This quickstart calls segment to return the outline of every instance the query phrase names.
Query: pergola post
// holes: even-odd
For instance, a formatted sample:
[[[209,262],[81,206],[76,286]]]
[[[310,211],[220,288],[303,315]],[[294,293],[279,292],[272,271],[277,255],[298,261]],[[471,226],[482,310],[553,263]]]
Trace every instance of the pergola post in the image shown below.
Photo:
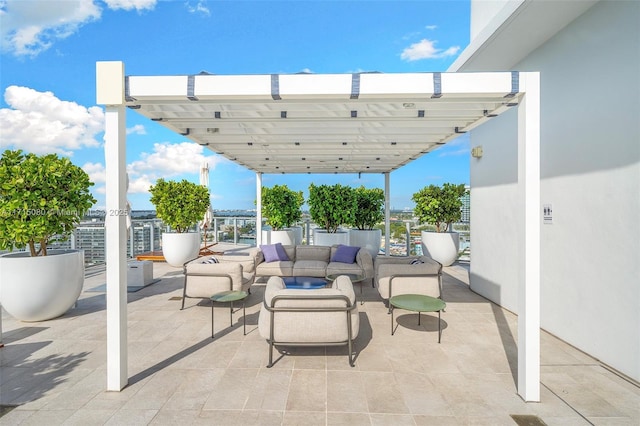
[[[519,245],[519,280],[518,303],[518,393],[526,402],[540,402],[540,255],[541,218],[540,189],[540,78],[537,72],[520,73],[521,89],[525,93],[518,108],[518,186],[520,205],[522,210]]]
[[[385,195],[384,205],[385,225],[385,256],[390,256],[390,173],[385,171],[384,176],[384,183],[385,187],[384,191]]]
[[[107,292],[106,296],[107,318],[107,391],[121,391],[128,384],[127,351],[127,299],[126,284],[127,280],[126,257],[126,215],[128,211],[126,203],[126,159],[125,155],[126,139],[124,64],[120,62],[97,62],[96,73],[97,103],[105,106],[105,137],[106,201],[105,234],[106,244],[106,282]]]
[[[256,247],[259,247],[262,243],[262,204],[261,200],[262,188],[262,173],[258,172],[256,175]]]

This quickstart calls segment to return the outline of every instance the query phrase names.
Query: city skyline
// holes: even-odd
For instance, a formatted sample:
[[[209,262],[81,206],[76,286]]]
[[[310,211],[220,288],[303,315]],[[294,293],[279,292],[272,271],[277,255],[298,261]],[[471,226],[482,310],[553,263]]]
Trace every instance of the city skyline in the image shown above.
[[[104,113],[95,103],[95,62],[105,60],[123,60],[126,74],[145,75],[170,74],[192,74],[204,71],[220,74],[318,73],[389,72],[422,72],[445,71],[469,41],[469,2],[365,2],[321,2],[158,2],[151,0],[40,2],[38,9],[31,6],[35,3],[10,0],[0,4],[2,26],[2,99],[0,107],[0,125],[3,130],[2,149],[18,149],[38,153],[56,153],[68,156],[88,173],[96,185],[92,189],[97,202],[94,208],[104,208],[105,179],[103,141]],[[185,179],[198,183],[201,164],[208,161],[213,209],[255,209],[255,174],[152,122],[128,109],[127,114],[127,165],[130,181],[128,199],[135,210],[154,209],[147,189],[158,178]],[[412,209],[411,195],[426,185],[448,182],[469,184],[469,140],[466,134],[455,141],[391,173],[391,207],[398,210]],[[384,176],[382,174],[265,175],[262,186],[284,184],[307,195],[309,184],[343,184],[353,186],[384,187]]]

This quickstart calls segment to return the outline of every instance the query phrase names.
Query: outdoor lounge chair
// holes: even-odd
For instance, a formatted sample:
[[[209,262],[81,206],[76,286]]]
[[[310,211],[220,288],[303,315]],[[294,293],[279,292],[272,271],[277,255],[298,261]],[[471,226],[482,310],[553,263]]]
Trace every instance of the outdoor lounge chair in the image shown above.
[[[387,301],[391,297],[402,294],[420,294],[442,299],[442,265],[438,262],[426,256],[421,256],[417,257],[377,257],[375,263],[375,278],[377,287],[381,297]]]
[[[256,250],[245,256],[228,256],[202,257],[186,262],[183,267],[184,277],[183,299],[181,309],[184,309],[185,298],[199,298],[208,299],[216,293],[224,291],[246,291],[250,294],[250,288],[255,278],[255,262]]]
[[[269,342],[269,362],[267,367],[273,367],[273,345],[294,346],[321,346],[348,345],[349,364],[354,367],[353,341],[359,334],[359,315],[351,280],[346,276],[339,276],[333,283],[332,287],[314,290],[300,289],[287,289],[282,278],[275,276],[269,279],[266,286],[264,300],[259,317],[259,334]]]

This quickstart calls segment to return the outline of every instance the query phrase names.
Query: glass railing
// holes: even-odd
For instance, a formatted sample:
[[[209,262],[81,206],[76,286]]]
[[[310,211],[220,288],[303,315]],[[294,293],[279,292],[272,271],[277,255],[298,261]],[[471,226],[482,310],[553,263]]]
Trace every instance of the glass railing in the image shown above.
[[[256,216],[214,216],[210,226],[201,229],[203,246],[221,242],[233,244],[256,246]],[[93,264],[101,264],[105,262],[105,239],[104,222],[100,221],[82,222],[75,230],[71,238],[64,242],[51,244],[49,248],[57,248],[68,249],[73,248],[85,250],[85,261],[88,265]],[[128,234],[127,247],[127,255],[130,259],[140,255],[161,251],[161,235],[168,230],[160,219],[137,219],[132,221],[132,228]],[[413,256],[422,254],[421,237],[421,230],[430,230],[428,226],[419,225],[413,220],[406,219],[402,220],[395,219],[390,221],[390,256]],[[460,259],[470,259],[470,231],[468,223],[458,223],[453,226],[454,231],[458,232],[460,236]],[[303,227],[303,244],[313,244],[313,230],[318,226],[307,218],[296,225]],[[384,255],[386,237],[383,223],[376,226],[382,230],[382,240],[379,254]],[[263,229],[268,229],[267,225],[263,222]]]

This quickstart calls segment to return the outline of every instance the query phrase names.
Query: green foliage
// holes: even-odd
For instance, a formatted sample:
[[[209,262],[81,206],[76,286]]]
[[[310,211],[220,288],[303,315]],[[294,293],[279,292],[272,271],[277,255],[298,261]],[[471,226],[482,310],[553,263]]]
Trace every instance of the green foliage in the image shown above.
[[[46,245],[57,234],[60,242],[68,239],[74,229],[89,208],[96,202],[88,189],[93,185],[86,172],[66,158],[62,158],[54,154],[40,156],[33,154],[23,154],[22,150],[6,150],[0,159],[0,249],[8,249],[29,247],[31,256],[47,255]],[[40,245],[36,251],[36,243]]]
[[[356,209],[356,200],[353,189],[351,187],[338,184],[332,185],[321,185],[317,186],[312,183],[309,187],[309,212],[313,221],[322,226],[328,233],[335,233],[340,225],[345,224],[353,223],[353,216]]]
[[[182,181],[167,181],[161,178],[156,181],[156,185],[150,187],[150,192],[152,196],[150,200],[156,207],[157,217],[160,218],[173,229],[180,233],[189,231],[188,229],[202,219],[210,204],[208,189],[201,185],[196,184],[183,179]]]
[[[375,225],[384,220],[384,214],[383,210],[384,204],[384,191],[379,188],[374,188],[368,189],[363,186],[361,186],[352,190],[355,198],[356,208],[352,220],[348,224],[355,227],[360,230],[369,230],[373,229]]]
[[[451,223],[458,222],[461,218],[462,197],[466,192],[464,184],[457,185],[449,183],[444,183],[443,186],[431,185],[425,187],[413,194],[412,199],[416,204],[414,212],[420,223],[424,223],[435,224],[437,232],[447,232]]]
[[[302,216],[301,208],[304,202],[304,199],[302,191],[297,192],[289,189],[286,185],[276,185],[271,188],[262,188],[262,215],[267,218],[267,222],[274,230],[278,230],[292,226],[296,222],[300,220]]]

